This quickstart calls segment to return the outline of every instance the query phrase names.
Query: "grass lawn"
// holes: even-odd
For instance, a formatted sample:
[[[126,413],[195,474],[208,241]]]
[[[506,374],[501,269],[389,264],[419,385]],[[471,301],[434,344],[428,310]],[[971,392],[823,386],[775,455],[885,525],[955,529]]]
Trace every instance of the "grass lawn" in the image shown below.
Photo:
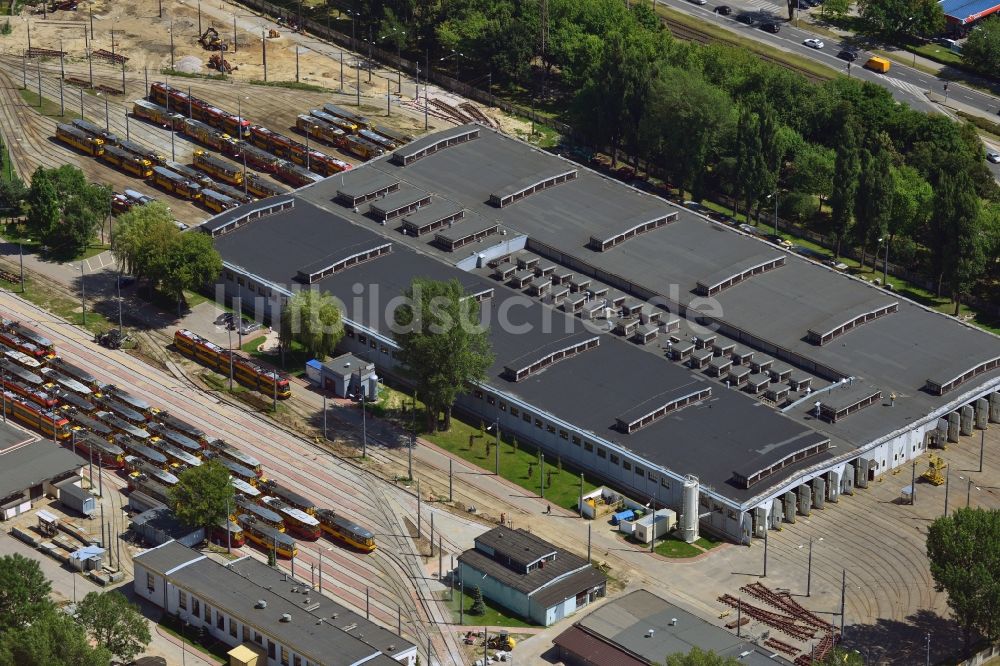
[[[502,476],[535,495],[540,493],[540,478],[545,480],[544,498],[557,506],[575,510],[580,490],[580,474],[559,467],[558,460],[547,457],[544,464],[544,470],[540,476],[538,450],[533,446],[519,442],[515,451],[513,439],[503,436],[500,447],[500,470]],[[451,429],[446,432],[422,433],[421,437],[479,467],[491,472],[496,468],[495,435],[489,432],[483,433],[479,428],[453,417]],[[406,428],[411,422],[413,414],[402,415],[402,405],[406,405],[408,409],[413,405],[413,398],[391,388],[383,386],[378,404],[374,406],[373,412],[380,416],[395,420]],[[424,423],[423,404],[418,401],[415,421],[419,428]],[[585,478],[583,487],[585,493],[597,487]]]
[[[158,626],[178,639],[184,641],[187,645],[192,646],[199,657],[210,659],[220,664],[224,664],[228,663],[228,646],[223,650],[214,648],[206,648],[189,637],[194,636],[197,630],[189,627],[184,637],[165,622],[161,622]],[[214,642],[218,645],[218,640]]]
[[[184,298],[189,308],[193,308],[197,305],[207,302],[211,302],[211,299],[197,292],[187,290],[183,290]]]
[[[952,51],[948,47],[933,43],[930,43],[917,46],[910,45],[903,47],[908,51],[946,65],[952,65],[963,66],[963,60],[961,55]]]
[[[112,328],[117,328],[117,322],[112,322],[102,315],[88,308],[86,315],[86,323],[84,327],[80,301],[53,293],[44,286],[37,283],[29,277],[25,276],[25,292],[22,296],[33,303],[77,326],[82,326],[92,332],[104,332]],[[16,282],[12,283],[0,278],[0,288],[6,289],[16,293],[20,293],[20,284]]]
[[[513,614],[484,597],[486,612],[482,615],[471,615],[470,611],[474,600],[473,594],[474,586],[470,583],[465,586],[465,592],[464,596],[456,588],[453,601],[447,601],[447,591],[445,595],[446,603],[452,613],[454,623],[458,625],[460,616],[460,603],[464,602],[465,611],[463,626],[480,627],[485,626],[530,627],[536,626],[528,621]]]
[[[715,41],[723,43],[764,56],[779,63],[824,79],[832,79],[839,75],[839,71],[805,58],[765,45],[758,41],[742,37],[724,28],[708,23],[658,4],[656,10],[658,14],[708,36]]]
[[[695,546],[675,538],[672,536],[668,536],[660,541],[655,548],[655,552],[662,556],[670,558],[688,558],[700,555],[703,551]]]
[[[83,117],[76,111],[78,105],[74,104],[72,100],[64,98],[65,115],[60,114],[60,108],[58,100],[54,101],[44,97],[41,98],[41,107],[39,107],[39,97],[37,91],[29,89],[20,89],[19,92],[25,103],[32,107],[41,114],[45,116],[62,119],[68,122]]]
[[[241,346],[242,351],[253,354],[257,352],[257,348],[266,340],[266,336],[260,336],[256,337],[249,341],[244,343],[242,347]]]
[[[717,540],[710,537],[702,536],[694,542],[698,546],[705,550],[710,550],[723,543],[721,540]]]

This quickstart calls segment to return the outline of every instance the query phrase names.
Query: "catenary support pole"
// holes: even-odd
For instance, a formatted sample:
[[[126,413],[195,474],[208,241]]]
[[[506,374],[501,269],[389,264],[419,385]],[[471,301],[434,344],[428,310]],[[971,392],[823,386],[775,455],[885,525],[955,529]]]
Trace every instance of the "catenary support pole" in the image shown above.
[[[416,538],[419,540],[421,533],[421,502],[420,483],[419,479],[416,479],[416,488],[417,510],[417,533]]]

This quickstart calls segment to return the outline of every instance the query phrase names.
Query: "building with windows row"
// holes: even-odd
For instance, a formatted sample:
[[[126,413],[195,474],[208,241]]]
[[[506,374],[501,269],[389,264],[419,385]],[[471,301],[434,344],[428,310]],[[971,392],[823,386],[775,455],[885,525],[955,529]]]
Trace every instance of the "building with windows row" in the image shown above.
[[[457,410],[540,447],[548,460],[588,472],[631,497],[677,509],[686,539],[705,529],[745,544],[766,530],[828,506],[934,447],[1000,420],[1000,338],[874,285],[479,125],[468,125],[432,134],[360,167],[297,191],[227,211],[203,224],[225,261],[216,292],[260,319],[276,318],[284,302],[298,289],[320,289],[343,303],[345,328],[341,349],[374,364],[380,376],[405,382],[395,355],[393,310],[414,277],[456,281],[479,306],[496,358],[485,379],[459,398]]]
[[[357,614],[287,574],[249,557],[245,557],[223,564],[173,540],[134,557],[134,590],[136,594],[197,629],[204,628],[215,638],[231,646],[255,644],[266,657],[265,666],[347,666],[364,663],[369,666],[415,666],[417,647],[394,633]]]

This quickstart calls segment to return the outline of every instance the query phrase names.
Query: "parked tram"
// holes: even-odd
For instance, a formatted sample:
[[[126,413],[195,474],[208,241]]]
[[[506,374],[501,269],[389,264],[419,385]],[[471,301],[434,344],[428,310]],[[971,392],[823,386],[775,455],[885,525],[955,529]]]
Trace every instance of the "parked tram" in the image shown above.
[[[211,533],[211,542],[222,547],[232,547],[239,548],[245,545],[245,533],[241,526],[236,522],[228,518],[212,528]]]
[[[257,503],[245,497],[237,496],[235,499],[235,505],[232,509],[235,515],[242,513],[252,515],[259,521],[282,532],[286,532],[286,527],[282,515],[269,507]]]
[[[370,553],[376,549],[374,535],[371,531],[356,524],[339,515],[330,509],[318,509],[315,514],[320,523],[322,531],[328,536],[356,549]]]
[[[3,390],[3,408],[7,416],[12,418],[42,434],[46,439],[67,440],[71,435],[70,422],[58,411],[45,408],[26,400],[18,394],[8,390]]]
[[[102,466],[114,469],[122,469],[124,465],[125,452],[122,448],[90,432],[80,429],[73,429],[70,438],[70,445],[76,452],[88,457]]]
[[[295,540],[286,534],[264,524],[256,520],[252,515],[240,514],[237,518],[238,523],[244,531],[247,539],[266,551],[274,551],[277,557],[288,559],[294,558],[298,552]]]
[[[278,483],[272,480],[266,480],[261,483],[261,489],[296,508],[301,510],[310,515],[314,515],[317,508],[314,503],[301,495]]]
[[[104,151],[104,144],[103,140],[93,137],[71,125],[63,124],[58,124],[56,130],[56,138],[60,141],[94,157],[100,156]]]
[[[55,356],[55,347],[51,340],[40,334],[31,328],[24,325],[19,322],[6,319],[0,320],[0,328],[34,345],[40,355],[47,359]]]
[[[266,496],[261,498],[261,503],[279,514],[283,520],[287,532],[299,538],[311,541],[317,540],[322,535],[319,521],[313,516],[300,509],[290,506],[276,497]]]
[[[258,479],[263,476],[263,469],[261,464],[257,459],[241,450],[237,447],[217,437],[209,437],[204,440],[206,449],[213,452],[222,458],[228,459],[253,471]]]

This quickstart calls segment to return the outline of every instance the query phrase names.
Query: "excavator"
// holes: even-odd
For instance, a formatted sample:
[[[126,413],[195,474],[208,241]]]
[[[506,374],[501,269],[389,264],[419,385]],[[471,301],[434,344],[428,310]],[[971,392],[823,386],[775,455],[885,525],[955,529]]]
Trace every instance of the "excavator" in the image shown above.
[[[505,630],[500,630],[498,634],[490,636],[488,640],[488,647],[491,649],[508,651],[513,650],[516,642],[509,634],[509,632]]]
[[[218,32],[215,28],[210,26],[201,36],[198,40],[205,49],[212,51],[222,51],[224,52],[228,50],[228,44],[221,40]]]

